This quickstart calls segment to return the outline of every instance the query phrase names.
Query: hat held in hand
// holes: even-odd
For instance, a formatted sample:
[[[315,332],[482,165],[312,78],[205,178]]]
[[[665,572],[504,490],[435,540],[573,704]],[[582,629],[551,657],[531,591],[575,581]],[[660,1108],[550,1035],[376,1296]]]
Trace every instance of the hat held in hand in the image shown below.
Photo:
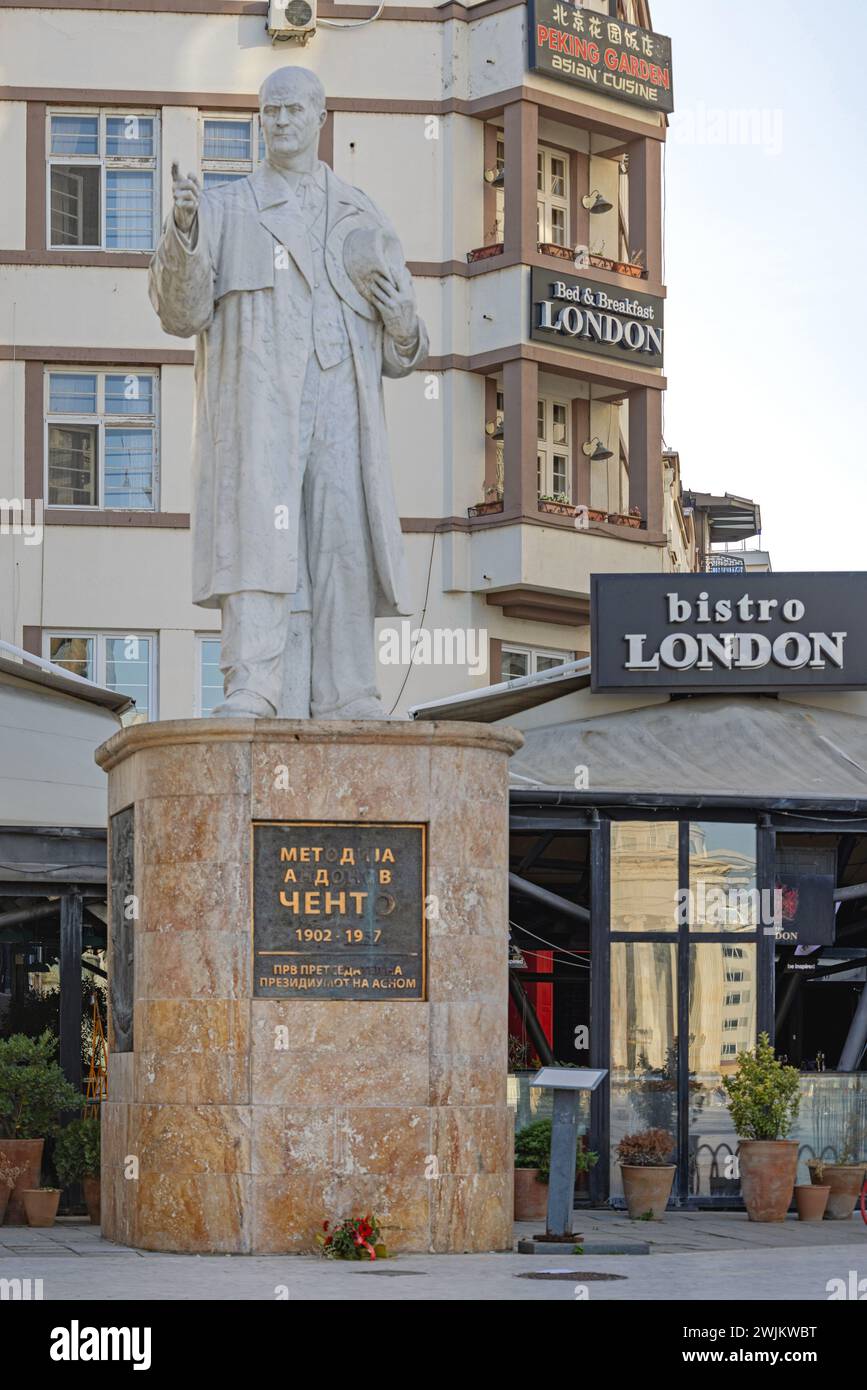
[[[344,242],[343,255],[345,269],[354,286],[365,299],[370,301],[373,276],[377,273],[384,274],[397,285],[403,268],[403,255],[401,246],[396,236],[382,227],[362,227],[349,232]]]

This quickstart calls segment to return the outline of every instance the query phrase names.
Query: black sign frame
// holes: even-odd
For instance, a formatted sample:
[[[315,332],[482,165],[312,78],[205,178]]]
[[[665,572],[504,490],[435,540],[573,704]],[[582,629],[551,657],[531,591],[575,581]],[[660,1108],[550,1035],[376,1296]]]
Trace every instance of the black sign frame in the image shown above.
[[[279,821],[256,820],[251,823],[251,942],[253,998],[342,1000],[356,1002],[423,1001],[427,996],[427,823],[415,822]],[[299,857],[265,859],[275,847],[291,852],[293,845]],[[282,875],[291,863],[301,874],[294,883],[285,883]],[[271,975],[263,976],[260,961],[278,958]],[[293,922],[306,939],[283,939]],[[279,906],[266,900],[277,889]],[[411,989],[405,970],[415,972]],[[328,912],[334,898],[339,899],[336,910]],[[317,855],[303,858],[301,849]],[[395,899],[392,907],[380,899]],[[366,851],[375,855],[361,861]]]
[[[536,266],[531,271],[530,339],[557,349],[594,355],[642,369],[662,369],[664,362],[664,299],[641,291],[604,284],[571,271],[556,271]],[[637,346],[623,346],[623,337],[617,340],[605,339],[604,334],[619,323],[623,335],[629,325],[639,325],[644,331],[644,342],[651,342],[650,330],[654,330],[660,337],[659,349],[653,342],[650,350]],[[559,323],[562,314],[570,330],[547,326],[543,318]],[[562,285],[564,296],[553,297],[552,291]],[[637,310],[633,313],[615,305],[631,305]]]
[[[867,688],[867,572],[743,573],[598,574],[591,576],[591,690],[617,692],[667,691],[692,694],[713,693],[763,694],[799,690],[851,691]],[[626,670],[625,661],[631,649],[626,637],[644,638],[632,644],[632,655],[642,661],[653,660],[666,636],[714,637],[720,641],[728,632],[745,637],[760,636],[773,642],[783,635],[799,636],[844,634],[839,667],[822,647],[823,667],[793,667],[772,662],[752,668],[740,664],[728,669],[714,659],[708,670],[670,668]],[[756,605],[760,599],[776,605],[762,621],[754,616],[724,621],[696,621],[697,604],[702,593],[707,594],[712,616],[715,603],[726,600],[734,604],[746,593]],[[679,622],[666,621],[666,595],[673,594],[691,605],[691,617]],[[783,603],[798,599],[804,606],[803,616],[790,620],[779,616]]]
[[[580,90],[666,114],[673,113],[674,103],[671,39],[654,31],[559,0],[528,0],[528,67],[530,71]],[[630,69],[637,63],[640,72],[629,72],[622,77],[620,90],[590,76],[582,76],[579,68],[602,76],[613,71],[606,57],[607,53],[616,56],[618,68],[624,61]],[[558,10],[578,11],[587,28],[582,34],[561,24],[555,15]],[[558,45],[566,51],[562,59],[549,45],[539,45],[539,26],[556,32]],[[611,27],[635,36],[636,50],[622,37],[619,43],[610,38]],[[645,98],[638,90],[630,91],[624,84],[650,86],[657,95],[657,100]],[[650,82],[650,70],[657,68],[668,75],[668,82]],[[591,19],[598,22],[601,43],[597,45],[591,31]],[[642,63],[649,71],[641,77]],[[581,40],[590,42],[594,47],[585,47]]]

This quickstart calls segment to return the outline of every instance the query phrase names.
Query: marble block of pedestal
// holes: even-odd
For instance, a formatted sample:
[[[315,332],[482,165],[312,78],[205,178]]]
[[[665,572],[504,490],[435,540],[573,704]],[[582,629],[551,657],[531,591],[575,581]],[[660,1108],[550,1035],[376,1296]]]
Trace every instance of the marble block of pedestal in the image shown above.
[[[109,934],[110,1020],[108,1101],[103,1105],[102,1226],[106,1238],[148,1250],[249,1253],[310,1251],[323,1221],[374,1212],[393,1251],[479,1251],[512,1248],[513,1126],[507,1103],[507,763],[522,739],[514,730],[469,723],[358,722],[206,719],[135,725],[114,735],[96,754],[109,779],[111,918]],[[421,998],[389,995],[316,999],[314,990],[285,997],[257,997],[264,979],[254,962],[252,828],[306,824],[311,846],[321,825],[351,840],[377,826],[423,827],[424,981]]]

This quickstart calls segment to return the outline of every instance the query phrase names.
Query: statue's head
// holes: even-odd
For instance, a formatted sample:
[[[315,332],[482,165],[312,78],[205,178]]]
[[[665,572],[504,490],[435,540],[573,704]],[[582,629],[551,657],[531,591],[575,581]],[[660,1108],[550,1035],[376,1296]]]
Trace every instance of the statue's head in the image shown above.
[[[306,68],[286,66],[273,72],[265,79],[259,93],[260,117],[268,158],[271,162],[278,165],[311,148],[315,150],[321,128],[326,118],[326,101],[324,88],[316,74]]]

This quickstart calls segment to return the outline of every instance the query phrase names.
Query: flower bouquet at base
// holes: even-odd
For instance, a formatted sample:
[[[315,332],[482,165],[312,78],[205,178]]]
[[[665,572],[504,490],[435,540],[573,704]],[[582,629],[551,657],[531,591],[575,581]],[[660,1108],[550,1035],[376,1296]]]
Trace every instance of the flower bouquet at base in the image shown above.
[[[388,1251],[382,1240],[377,1217],[368,1215],[363,1217],[347,1217],[332,1228],[330,1221],[324,1221],[322,1232],[316,1235],[316,1241],[321,1253],[327,1258],[350,1260],[372,1260],[388,1258]]]

